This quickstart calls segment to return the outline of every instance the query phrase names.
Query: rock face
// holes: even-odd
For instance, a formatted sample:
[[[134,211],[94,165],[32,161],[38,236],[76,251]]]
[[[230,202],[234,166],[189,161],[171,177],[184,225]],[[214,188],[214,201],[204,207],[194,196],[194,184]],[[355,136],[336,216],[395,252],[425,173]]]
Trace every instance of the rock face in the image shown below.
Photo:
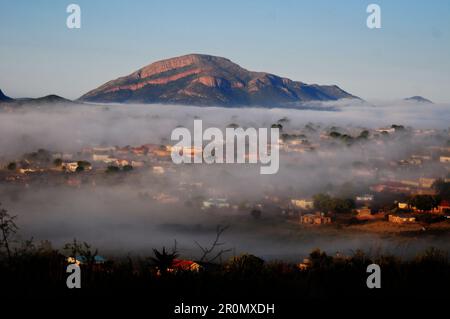
[[[5,95],[4,94],[0,89],[0,102],[13,101],[11,100],[14,100],[9,97]]]
[[[153,63],[140,69],[132,74],[108,82],[82,96],[80,100],[92,102],[147,103],[165,103],[195,105],[240,106],[288,106],[309,101],[325,101],[356,97],[333,85],[328,86],[312,85],[294,81],[271,74],[262,72],[253,72],[245,69],[225,58],[207,55],[191,54]]]
[[[421,96],[414,96],[403,99],[406,101],[415,102],[424,103],[433,104],[433,102],[432,101]]]

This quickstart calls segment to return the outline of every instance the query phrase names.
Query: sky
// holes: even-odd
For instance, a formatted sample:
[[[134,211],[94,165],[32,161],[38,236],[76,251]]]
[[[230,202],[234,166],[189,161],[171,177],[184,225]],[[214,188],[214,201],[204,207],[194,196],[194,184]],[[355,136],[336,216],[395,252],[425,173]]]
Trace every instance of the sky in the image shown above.
[[[74,0],[0,0],[0,90],[12,97],[37,97],[49,94],[55,94],[74,99],[105,82],[130,73],[150,63],[163,59],[191,53],[211,54],[226,57],[249,70],[264,71],[308,83],[335,84],[347,91],[365,99],[395,99],[415,95],[422,95],[436,102],[450,102],[450,0],[406,1],[357,0],[335,1],[329,0],[301,1],[297,0],[275,1],[270,0],[184,1],[166,0],[162,1]],[[381,29],[369,29],[366,25],[367,7],[371,2],[381,6]],[[68,29],[66,8],[71,2],[81,6],[81,29]]]

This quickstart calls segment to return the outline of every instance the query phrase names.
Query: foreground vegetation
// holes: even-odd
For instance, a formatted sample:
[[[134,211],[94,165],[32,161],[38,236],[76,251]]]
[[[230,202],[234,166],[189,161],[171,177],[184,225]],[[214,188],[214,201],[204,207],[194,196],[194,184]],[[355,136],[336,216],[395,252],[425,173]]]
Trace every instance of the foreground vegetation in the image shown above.
[[[410,260],[404,260],[392,255],[369,255],[359,250],[348,256],[330,256],[319,250],[312,251],[306,262],[301,265],[282,261],[267,262],[255,256],[248,254],[233,257],[226,261],[219,262],[221,254],[219,236],[226,228],[218,229],[217,237],[210,247],[199,247],[203,255],[195,262],[196,268],[177,268],[173,267],[175,261],[181,259],[175,245],[172,249],[154,250],[153,256],[143,257],[123,257],[98,261],[98,252],[89,245],[75,240],[59,250],[52,247],[50,242],[43,242],[36,244],[31,240],[19,242],[13,240],[17,229],[14,219],[6,210],[1,210],[0,219],[0,279],[1,285],[0,294],[11,297],[24,297],[104,296],[149,297],[171,300],[178,298],[185,300],[209,299],[214,300],[292,300],[300,298],[345,298],[349,297],[412,298],[416,299],[427,298],[445,299],[449,297],[450,277],[450,264],[447,253],[433,248],[428,249]],[[68,260],[69,256],[76,256],[77,260],[81,260],[81,289],[68,289],[66,285]],[[381,275],[382,289],[368,289],[366,283],[368,275],[367,266],[373,263],[380,265],[382,271]]]

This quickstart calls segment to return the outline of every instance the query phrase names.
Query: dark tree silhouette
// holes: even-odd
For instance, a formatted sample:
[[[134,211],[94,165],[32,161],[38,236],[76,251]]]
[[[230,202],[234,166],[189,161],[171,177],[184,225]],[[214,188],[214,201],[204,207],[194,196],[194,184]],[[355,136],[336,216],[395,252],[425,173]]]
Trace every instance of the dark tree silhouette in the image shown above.
[[[199,247],[203,254],[199,260],[201,262],[203,261],[212,262],[221,257],[223,254],[231,251],[231,249],[222,249],[216,252],[216,253],[213,257],[209,258],[208,257],[209,255],[215,251],[217,247],[222,246],[226,243],[219,242],[220,238],[224,231],[228,229],[230,227],[228,226],[222,226],[218,225],[216,231],[216,237],[215,239],[209,248],[201,246],[198,242],[195,242],[198,247]]]
[[[0,208],[0,230],[1,234],[0,243],[0,248],[3,247],[5,248],[9,263],[12,259],[11,249],[10,245],[12,238],[16,233],[18,229],[18,227],[15,223],[16,216],[9,215],[6,209]],[[1,207],[1,202],[0,205]]]
[[[162,275],[166,274],[168,269],[172,266],[174,261],[179,255],[175,249],[171,252],[166,251],[166,247],[163,247],[162,251],[158,251],[157,249],[153,249],[153,250],[155,257],[150,257],[151,261],[152,260],[159,271],[161,275]]]

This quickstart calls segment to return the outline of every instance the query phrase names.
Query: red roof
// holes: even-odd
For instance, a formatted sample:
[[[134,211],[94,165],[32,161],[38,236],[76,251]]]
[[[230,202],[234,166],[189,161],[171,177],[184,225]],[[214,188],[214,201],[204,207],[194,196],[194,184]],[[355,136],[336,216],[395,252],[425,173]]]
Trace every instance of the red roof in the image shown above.
[[[173,262],[172,267],[184,270],[190,270],[192,266],[192,265],[197,264],[193,261],[187,260],[181,260],[175,259]]]
[[[439,206],[444,207],[450,207],[450,202],[446,200],[442,200]]]

